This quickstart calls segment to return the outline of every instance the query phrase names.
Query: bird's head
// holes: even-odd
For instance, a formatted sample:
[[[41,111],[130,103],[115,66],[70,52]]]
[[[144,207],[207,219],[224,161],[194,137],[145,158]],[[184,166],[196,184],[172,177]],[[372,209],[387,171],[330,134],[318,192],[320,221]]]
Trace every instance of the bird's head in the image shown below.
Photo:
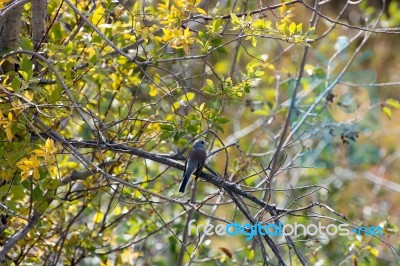
[[[193,148],[196,149],[205,149],[205,141],[201,139],[197,140],[193,143]]]

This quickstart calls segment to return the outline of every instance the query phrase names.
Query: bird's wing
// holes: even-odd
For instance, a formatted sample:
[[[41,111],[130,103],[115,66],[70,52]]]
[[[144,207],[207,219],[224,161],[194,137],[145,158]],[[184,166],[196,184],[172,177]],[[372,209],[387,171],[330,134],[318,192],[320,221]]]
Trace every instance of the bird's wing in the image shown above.
[[[183,175],[184,177],[187,169],[188,159],[186,159],[185,161],[184,172],[183,170]]]
[[[196,171],[198,164],[196,159],[193,159],[189,157],[186,162],[185,166],[184,177],[187,176],[189,177]]]

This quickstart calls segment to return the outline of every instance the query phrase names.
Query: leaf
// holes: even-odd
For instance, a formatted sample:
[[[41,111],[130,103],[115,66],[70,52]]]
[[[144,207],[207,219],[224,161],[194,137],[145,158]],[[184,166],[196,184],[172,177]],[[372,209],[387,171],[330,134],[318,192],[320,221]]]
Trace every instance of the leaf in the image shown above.
[[[94,25],[99,24],[100,21],[104,21],[104,16],[105,12],[104,8],[100,5],[99,6],[94,12],[91,20]]]
[[[216,118],[215,121],[219,124],[224,124],[230,121],[230,119],[222,117],[220,118]]]
[[[13,195],[13,200],[20,200],[24,199],[26,195],[22,186],[16,185],[11,187],[11,192]]]
[[[217,32],[222,24],[222,19],[220,18],[216,18],[218,19],[215,19],[212,25],[212,31],[213,33]]]
[[[46,153],[50,155],[55,153],[57,151],[57,147],[56,149],[53,139],[48,138],[45,143],[45,149]]]
[[[257,43],[257,39],[253,36],[252,37],[252,46],[255,47],[256,47]]]
[[[160,128],[165,131],[170,131],[170,132],[174,131],[175,128],[171,125],[169,124],[162,124],[161,123]]]
[[[7,3],[11,1],[12,0],[0,0],[0,8],[3,8],[5,3]]]
[[[199,106],[199,110],[202,111],[203,111],[205,104],[205,102],[204,102]]]
[[[61,86],[59,85],[57,85],[52,92],[49,97],[49,101],[52,102],[56,102],[58,99],[59,101],[62,94],[63,90]]]
[[[190,101],[194,99],[195,95],[193,92],[187,92],[189,93],[184,93],[186,94],[182,96],[182,100],[186,101]]]
[[[46,189],[50,189],[54,190],[54,189],[58,188],[61,182],[60,180],[56,179],[46,178],[48,179],[45,179],[42,186]]]
[[[234,24],[240,24],[240,20],[239,19],[236,15],[235,13],[231,13],[231,17],[233,25]]]
[[[278,9],[281,15],[282,16],[283,16],[287,9],[286,4],[282,4],[282,6]]]
[[[299,23],[296,27],[296,32],[297,32],[301,33],[302,31],[303,24],[301,23]]]
[[[0,186],[0,197],[3,198],[4,196],[9,195],[10,191],[10,187],[11,185],[9,184],[5,184],[7,185]]]
[[[256,77],[259,77],[264,76],[265,72],[261,70],[257,70],[255,74]]]
[[[368,246],[367,249],[374,257],[378,257],[379,253],[378,249],[374,248],[370,246]]]
[[[181,102],[177,101],[175,102],[174,102],[171,109],[173,110],[171,111],[174,111],[178,109],[179,109],[180,105],[180,103]]]
[[[383,111],[386,116],[390,119],[391,119],[392,114],[391,110],[387,107],[386,106],[382,108]]]
[[[289,28],[289,34],[290,36],[294,34],[296,31],[296,25],[293,21],[289,26],[288,30]]]
[[[102,220],[104,216],[105,215],[101,212],[103,211],[100,211],[96,212],[92,219],[93,223],[100,223]]]
[[[158,90],[157,90],[156,86],[155,86],[151,84],[148,86],[150,87],[149,96],[154,97],[158,94]]]
[[[32,191],[32,197],[33,201],[38,202],[42,201],[44,199],[43,192],[39,189],[41,188],[37,187]]]
[[[207,13],[204,9],[198,8],[196,8],[196,11],[201,14],[206,15],[207,15]]]
[[[260,109],[262,110],[255,110],[253,113],[253,114],[258,115],[263,115],[264,116],[269,115],[270,112],[268,110],[264,110]]]
[[[188,125],[186,128],[187,130],[193,132],[193,133],[197,133],[199,131],[200,127],[197,125]]]
[[[308,92],[310,88],[309,80],[304,78],[302,78],[301,81],[301,83],[305,91]]]
[[[219,247],[220,250],[230,258],[234,257],[233,256],[233,254],[231,250],[225,247]]]
[[[247,258],[248,260],[252,260],[253,259],[255,254],[254,249],[250,249],[248,253]]]
[[[30,59],[24,56],[21,62],[21,68],[22,72],[26,72],[27,75],[26,80],[29,80],[31,77],[33,73],[33,65]]]
[[[400,104],[399,101],[391,98],[387,100],[386,99],[386,104],[387,104],[397,109],[400,108]]]

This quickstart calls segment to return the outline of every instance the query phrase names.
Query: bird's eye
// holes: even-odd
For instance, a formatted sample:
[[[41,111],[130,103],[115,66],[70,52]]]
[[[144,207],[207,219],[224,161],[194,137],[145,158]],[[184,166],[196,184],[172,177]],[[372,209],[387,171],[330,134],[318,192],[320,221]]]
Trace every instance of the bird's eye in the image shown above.
[[[205,144],[205,141],[202,140],[201,143],[204,144]]]

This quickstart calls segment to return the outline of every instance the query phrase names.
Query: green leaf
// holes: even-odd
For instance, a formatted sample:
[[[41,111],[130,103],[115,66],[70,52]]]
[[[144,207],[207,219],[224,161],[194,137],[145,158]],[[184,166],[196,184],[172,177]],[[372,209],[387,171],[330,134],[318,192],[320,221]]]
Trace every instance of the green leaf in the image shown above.
[[[10,187],[9,183],[8,185],[4,185],[0,187],[0,198],[2,198],[7,195],[8,195]]]
[[[216,124],[214,124],[215,128],[223,133],[224,133],[223,128]]]
[[[41,191],[39,187],[36,187],[32,192],[32,197],[33,201],[42,201],[44,198],[42,190]]]
[[[16,92],[18,92],[20,89],[21,85],[21,81],[19,77],[17,76],[15,76],[12,81],[12,89]]]
[[[63,91],[62,87],[60,86],[62,85],[56,85],[54,89],[49,97],[49,101],[54,103],[55,102],[59,100],[60,100],[61,95]]]
[[[199,128],[198,125],[189,125],[185,128],[189,131],[195,133],[197,133]]]
[[[30,39],[23,36],[21,37],[20,38],[20,43],[21,49],[25,50],[32,51],[33,49],[32,41]]]
[[[13,200],[20,200],[24,199],[26,195],[24,191],[23,187],[16,185],[11,187],[11,192],[13,196]]]
[[[199,31],[198,34],[199,38],[204,39],[206,36],[204,32],[203,31]]]
[[[215,19],[212,25],[212,32],[215,33],[217,32],[222,24],[222,19],[220,18],[216,18],[218,19]]]
[[[162,130],[167,131],[174,131],[175,129],[172,125],[168,124],[161,124],[160,127]]]
[[[230,119],[222,117],[220,118],[216,118],[215,121],[219,124],[224,124],[230,121]]]
[[[231,13],[231,19],[233,24],[240,24],[240,20],[239,19],[236,15],[237,14]]]
[[[42,187],[46,189],[50,189],[53,190],[57,188],[60,184],[60,180],[57,179],[47,178],[43,181]]]
[[[24,76],[25,80],[29,80],[32,76],[33,72],[33,65],[31,61],[26,57],[23,57],[23,58],[20,65],[21,69],[20,73]]]
[[[301,34],[303,25],[302,23],[299,23],[296,27],[296,32],[300,32]]]

